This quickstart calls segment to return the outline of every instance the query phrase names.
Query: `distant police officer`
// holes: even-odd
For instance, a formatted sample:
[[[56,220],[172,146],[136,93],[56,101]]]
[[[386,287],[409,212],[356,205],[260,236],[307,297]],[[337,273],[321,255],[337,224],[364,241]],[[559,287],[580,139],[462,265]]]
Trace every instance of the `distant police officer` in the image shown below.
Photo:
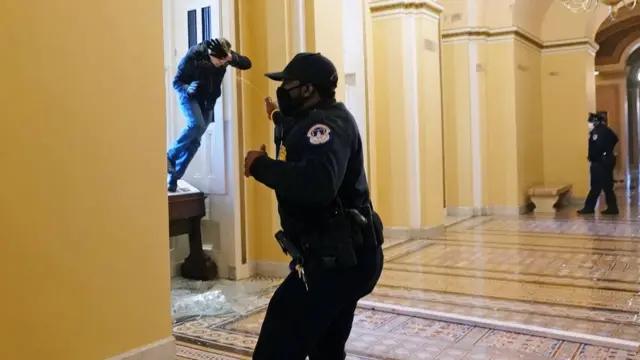
[[[280,127],[281,142],[275,160],[266,155],[264,144],[260,151],[250,151],[245,158],[245,176],[250,176],[275,191],[283,231],[276,234],[276,239],[285,252],[292,257],[291,272],[276,291],[270,301],[253,357],[257,360],[304,360],[308,355],[311,360],[328,360],[345,359],[345,345],[350,333],[358,300],[370,293],[376,285],[382,270],[382,223],[371,207],[370,194],[363,163],[363,147],[355,120],[343,104],[335,101],[335,95],[338,79],[336,68],[329,59],[318,53],[300,53],[295,56],[282,72],[265,74],[269,79],[283,82],[277,90],[278,108],[267,99],[267,108],[271,119]]]
[[[176,191],[178,181],[185,173],[189,164],[200,146],[202,136],[213,119],[213,109],[222,92],[221,86],[228,65],[244,70],[250,69],[252,65],[250,59],[231,50],[231,44],[225,38],[205,40],[205,41],[192,47],[179,63],[173,83],[173,87],[177,93],[179,105],[185,117],[186,125],[167,153],[168,181],[168,191],[172,192]]]
[[[590,162],[590,181],[591,189],[586,199],[583,209],[579,210],[578,214],[594,214],[598,198],[601,192],[604,191],[607,205],[607,209],[601,213],[605,215],[612,215],[619,214],[616,197],[613,190],[614,186],[613,173],[616,162],[614,148],[618,141],[617,135],[607,126],[605,118],[603,114],[596,114],[590,113],[588,121],[589,121],[590,135],[588,144],[588,159]]]

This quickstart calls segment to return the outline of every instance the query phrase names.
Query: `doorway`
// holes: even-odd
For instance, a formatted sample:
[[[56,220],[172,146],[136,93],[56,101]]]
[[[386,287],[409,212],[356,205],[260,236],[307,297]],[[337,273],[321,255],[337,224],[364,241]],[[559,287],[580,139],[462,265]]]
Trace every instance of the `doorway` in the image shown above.
[[[170,22],[165,35],[165,41],[169,50],[165,60],[165,70],[167,93],[167,146],[168,148],[184,126],[184,119],[177,102],[177,97],[172,87],[172,82],[178,65],[190,47],[208,39],[220,37],[222,33],[221,0],[169,0]],[[229,95],[228,86],[224,86],[222,95],[215,105],[213,116],[214,120],[209,126],[202,139],[200,148],[190,165],[183,179],[206,194],[225,194],[226,190],[225,174],[224,117],[224,106]],[[229,81],[230,76],[226,76],[225,83]]]

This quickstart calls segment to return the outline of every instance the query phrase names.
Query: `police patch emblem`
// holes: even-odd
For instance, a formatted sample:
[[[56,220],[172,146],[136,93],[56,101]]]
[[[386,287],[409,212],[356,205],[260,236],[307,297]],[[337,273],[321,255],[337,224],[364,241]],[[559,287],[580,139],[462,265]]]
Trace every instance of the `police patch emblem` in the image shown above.
[[[592,140],[595,140],[593,141],[597,140],[598,136],[599,135],[595,134],[592,136]]]
[[[320,145],[325,143],[330,140],[330,133],[331,131],[329,127],[323,124],[316,124],[310,128],[307,134],[310,144],[315,145]]]

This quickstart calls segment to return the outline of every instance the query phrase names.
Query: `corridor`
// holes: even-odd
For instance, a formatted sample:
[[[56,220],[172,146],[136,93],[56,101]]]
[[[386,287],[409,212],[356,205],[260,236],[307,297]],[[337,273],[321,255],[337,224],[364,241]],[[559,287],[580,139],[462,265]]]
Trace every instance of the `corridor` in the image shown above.
[[[636,352],[640,338],[640,220],[633,211],[618,219],[594,218],[523,216],[519,218],[477,217],[450,225],[442,235],[426,239],[388,241],[385,248],[386,263],[384,273],[374,293],[361,302],[348,347],[350,359],[526,359],[604,359],[617,360],[640,359]],[[203,289],[200,294],[215,292],[227,295],[228,309],[210,312],[211,316],[200,316],[196,313],[207,313],[207,305],[201,304],[191,316],[175,317],[174,336],[178,339],[178,359],[250,359],[270,293],[277,284],[278,279],[254,279],[242,284],[190,284]],[[174,297],[174,310],[185,303]]]

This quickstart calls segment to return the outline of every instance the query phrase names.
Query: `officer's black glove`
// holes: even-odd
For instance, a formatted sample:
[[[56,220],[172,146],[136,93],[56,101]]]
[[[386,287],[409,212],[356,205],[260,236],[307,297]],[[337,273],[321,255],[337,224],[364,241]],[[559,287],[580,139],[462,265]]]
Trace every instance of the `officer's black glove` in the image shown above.
[[[194,81],[190,83],[191,84],[187,87],[187,91],[186,89],[188,95],[193,96],[197,92],[199,85],[199,81]]]

